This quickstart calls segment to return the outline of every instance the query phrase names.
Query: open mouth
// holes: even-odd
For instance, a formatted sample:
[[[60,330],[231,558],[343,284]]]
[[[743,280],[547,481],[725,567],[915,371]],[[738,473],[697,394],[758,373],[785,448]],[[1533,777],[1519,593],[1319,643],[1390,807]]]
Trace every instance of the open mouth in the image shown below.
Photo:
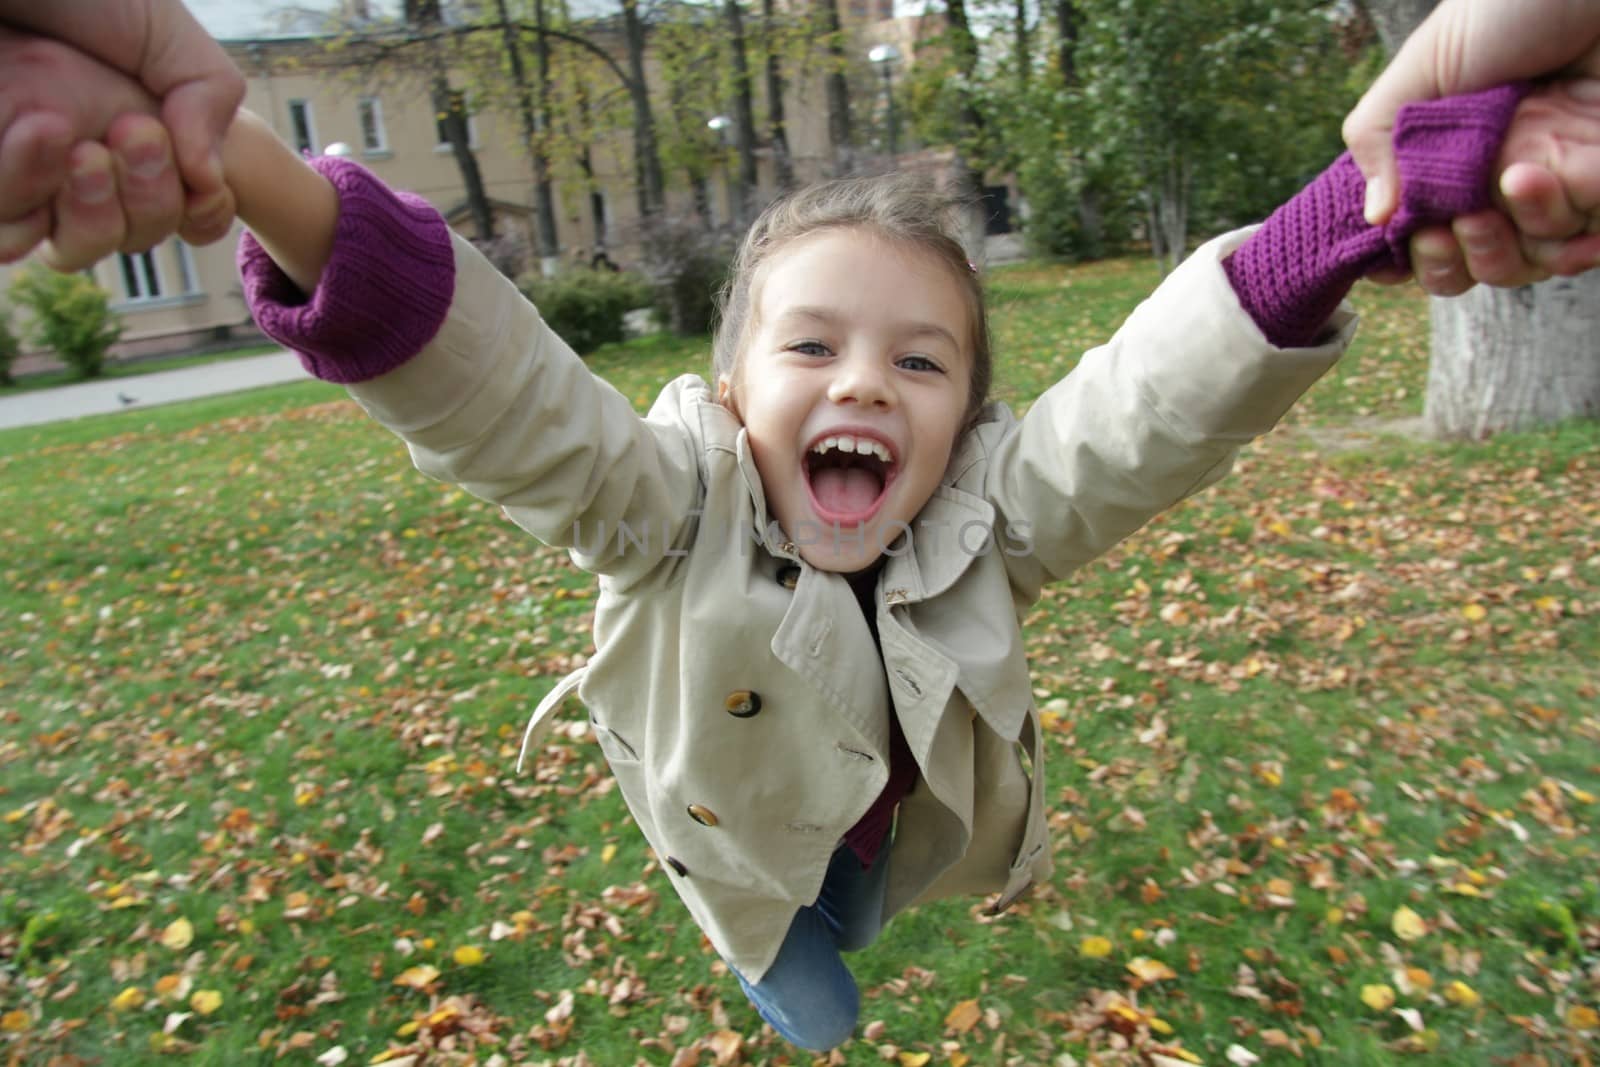
[[[841,433],[825,435],[814,442],[804,457],[804,467],[808,491],[817,514],[828,523],[857,524],[869,520],[881,504],[895,473],[895,458],[885,442],[870,437]]]

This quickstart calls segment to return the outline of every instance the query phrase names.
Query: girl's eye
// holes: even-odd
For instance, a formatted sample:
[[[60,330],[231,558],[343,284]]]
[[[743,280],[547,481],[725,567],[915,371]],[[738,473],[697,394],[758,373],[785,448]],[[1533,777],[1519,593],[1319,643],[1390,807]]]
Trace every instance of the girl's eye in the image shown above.
[[[898,361],[898,365],[905,369],[916,371],[928,371],[939,372],[943,369],[932,360],[927,357],[919,355],[908,355]]]
[[[822,342],[813,340],[804,340],[791,343],[786,346],[787,350],[810,356],[823,356],[831,354],[827,345]]]

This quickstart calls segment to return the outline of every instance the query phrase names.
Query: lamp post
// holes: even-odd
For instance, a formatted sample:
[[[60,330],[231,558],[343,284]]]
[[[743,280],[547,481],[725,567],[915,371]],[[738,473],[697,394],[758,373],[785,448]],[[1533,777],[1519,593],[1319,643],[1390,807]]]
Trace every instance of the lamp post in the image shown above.
[[[883,81],[887,123],[887,137],[888,151],[892,160],[897,154],[897,119],[893,95],[892,82],[894,66],[901,57],[899,50],[893,44],[883,43],[872,47],[868,54],[869,61],[880,70]]]
[[[707,120],[707,127],[716,135],[721,152],[729,219],[732,223],[743,218],[744,210],[742,192],[735,181],[732,167],[727,157],[728,138],[727,134],[734,124],[728,116],[719,114]]]

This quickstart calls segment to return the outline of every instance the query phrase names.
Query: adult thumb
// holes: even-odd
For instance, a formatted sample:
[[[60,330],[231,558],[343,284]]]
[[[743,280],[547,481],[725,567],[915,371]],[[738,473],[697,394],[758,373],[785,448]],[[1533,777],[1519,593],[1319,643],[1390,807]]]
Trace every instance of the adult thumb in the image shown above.
[[[221,142],[233,120],[242,96],[233,92],[229,86],[216,84],[207,79],[200,79],[175,86],[166,92],[161,104],[162,118],[172,140],[179,171],[190,193],[208,195],[223,189],[224,181],[221,159]]]
[[[1366,179],[1364,215],[1370,225],[1383,225],[1398,207],[1399,189],[1398,169],[1392,145],[1395,110],[1381,106],[1369,92],[1344,121],[1342,135],[1354,161]]]

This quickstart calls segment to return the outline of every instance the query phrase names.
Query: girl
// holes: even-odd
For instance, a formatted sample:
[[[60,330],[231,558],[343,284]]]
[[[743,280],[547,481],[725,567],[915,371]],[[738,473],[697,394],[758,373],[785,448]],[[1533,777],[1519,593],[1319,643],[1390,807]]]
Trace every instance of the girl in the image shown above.
[[[715,344],[714,383],[688,375],[670,384],[643,419],[551,333],[528,303],[422,200],[390,191],[349,160],[301,161],[257,120],[241,113],[224,145],[225,176],[251,232],[239,252],[247,293],[260,326],[404,438],[419,469],[494,501],[534,536],[564,546],[600,579],[592,661],[555,688],[533,715],[523,749],[534,748],[560,702],[576,688],[631,811],[678,893],[764,1018],[790,1042],[820,1051],[848,1039],[856,1020],[858,993],[840,953],[871,943],[889,917],[916,902],[956,893],[994,893],[997,911],[1049,871],[1041,738],[1017,620],[1042,590],[1227,470],[1239,448],[1269,428],[1349,344],[1354,316],[1339,301],[1356,277],[1401,265],[1408,232],[1485,206],[1497,149],[1520,92],[1504,89],[1413,110],[1397,131],[1405,207],[1384,230],[1361,221],[1362,179],[1346,156],[1254,233],[1229,234],[1202,247],[1102,346],[1020,418],[985,402],[991,364],[980,283],[955,237],[951,202],[911,178],[846,181],[806,190],[770,208],[748,234],[736,262]]]

